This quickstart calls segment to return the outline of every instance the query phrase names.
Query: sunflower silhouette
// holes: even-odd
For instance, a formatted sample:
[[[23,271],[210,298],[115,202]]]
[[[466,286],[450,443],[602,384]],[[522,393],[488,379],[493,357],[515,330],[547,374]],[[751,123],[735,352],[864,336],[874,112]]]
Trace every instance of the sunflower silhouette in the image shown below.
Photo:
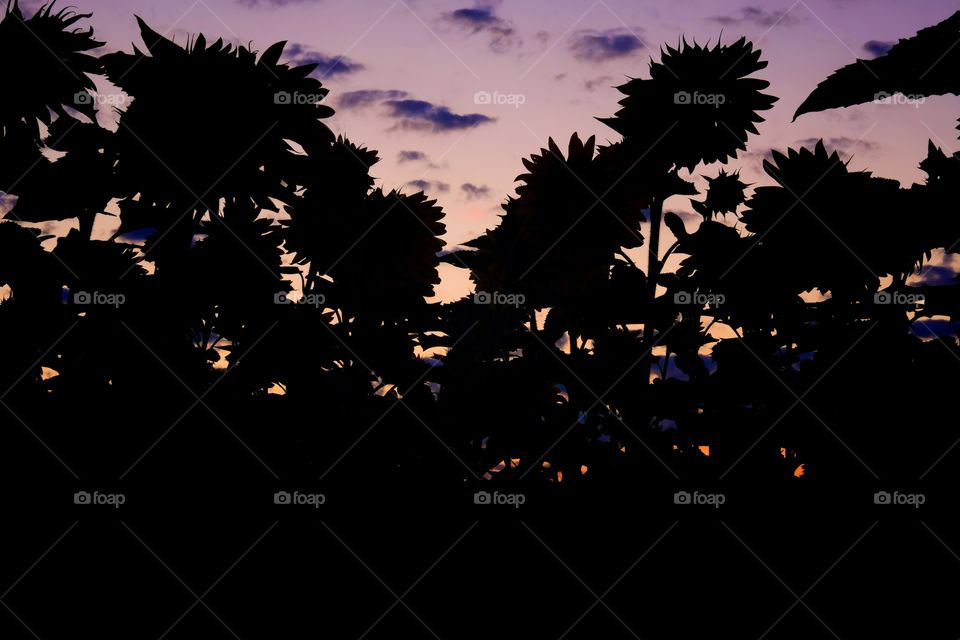
[[[678,48],[666,47],[659,62],[650,62],[650,79],[632,79],[617,89],[627,96],[619,102],[622,108],[612,117],[599,119],[649,154],[663,158],[691,171],[699,163],[724,162],[746,148],[747,134],[758,134],[755,124],[765,121],[757,112],[770,109],[778,98],[761,92],[769,86],[769,82],[748,76],[766,67],[768,63],[760,60],[761,50],[753,50],[753,44],[742,38],[733,44],[710,47],[682,42]]]
[[[86,52],[104,45],[93,38],[93,28],[85,30],[73,28],[76,23],[93,15],[77,13],[66,8],[53,12],[54,2],[42,6],[31,18],[25,18],[18,2],[8,6],[0,24],[0,60],[4,61],[4,96],[0,104],[0,128],[8,130],[12,128],[25,127],[30,131],[35,142],[40,143],[41,137],[38,121],[49,127],[54,116],[74,120],[63,107],[67,106],[95,120],[94,102],[90,92],[95,86],[89,74],[101,73],[100,60]]]
[[[216,211],[219,198],[248,196],[262,208],[275,209],[269,198],[292,201],[295,189],[288,179],[295,174],[299,159],[287,141],[297,143],[307,154],[322,155],[335,140],[331,130],[319,120],[334,114],[331,108],[320,103],[327,93],[318,80],[308,77],[316,65],[293,67],[277,63],[286,43],[275,43],[259,57],[245,47],[235,47],[220,40],[208,45],[202,34],[183,48],[152,30],[138,17],[142,37],[150,56],[134,48],[134,54],[119,52],[101,57],[109,79],[134,98],[122,115],[116,141],[118,155],[117,174],[123,194],[129,198],[139,192],[144,200],[159,202],[202,201],[202,209]]]

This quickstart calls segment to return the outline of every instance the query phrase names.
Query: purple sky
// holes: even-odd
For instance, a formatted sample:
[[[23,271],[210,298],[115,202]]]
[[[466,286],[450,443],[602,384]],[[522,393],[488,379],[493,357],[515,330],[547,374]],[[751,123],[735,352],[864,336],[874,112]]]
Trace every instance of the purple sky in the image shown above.
[[[499,205],[514,188],[513,178],[524,171],[520,159],[538,150],[551,135],[563,145],[574,131],[606,141],[617,137],[593,117],[613,114],[620,94],[610,87],[632,77],[646,77],[648,60],[664,42],[675,44],[681,35],[699,42],[731,41],[745,34],[761,49],[770,66],[759,75],[773,83],[768,92],[781,98],[750,142],[750,152],[728,166],[741,169],[746,183],[770,182],[759,172],[763,153],[822,136],[830,147],[854,156],[851,168],[868,169],[907,184],[923,179],[916,165],[925,155],[927,139],[951,151],[958,149],[955,127],[960,110],[960,97],[929,98],[923,105],[869,105],[790,120],[796,107],[828,73],[858,57],[874,57],[886,44],[946,18],[958,8],[954,0],[801,0],[754,4],[725,0],[552,0],[548,2],[495,1],[487,3],[411,0],[132,0],[72,0],[79,10],[92,11],[97,36],[113,49],[128,50],[138,39],[134,13],[178,42],[198,32],[247,44],[261,51],[277,40],[288,40],[288,59],[320,63],[336,114],[328,123],[335,131],[379,150],[383,159],[373,172],[385,188],[425,189],[445,206],[450,246],[470,238],[496,224]],[[445,266],[442,296],[447,300],[466,293],[464,272]],[[668,202],[668,210],[691,211],[688,201],[679,197]],[[694,175],[716,175],[719,167],[700,167]]]

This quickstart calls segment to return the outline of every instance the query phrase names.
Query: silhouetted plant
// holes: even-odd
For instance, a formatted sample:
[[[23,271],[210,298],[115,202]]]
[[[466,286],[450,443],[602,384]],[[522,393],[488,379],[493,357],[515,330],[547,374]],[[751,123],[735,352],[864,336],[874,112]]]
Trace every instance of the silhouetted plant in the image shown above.
[[[765,121],[757,112],[770,109],[778,98],[761,93],[770,85],[768,81],[747,77],[767,67],[767,62],[760,60],[761,51],[753,49],[753,44],[743,38],[729,45],[717,44],[714,48],[684,42],[676,48],[667,46],[659,62],[650,62],[650,79],[634,79],[618,88],[626,97],[620,101],[621,108],[614,117],[601,119],[643,153],[653,153],[691,171],[700,163],[726,162],[740,150],[746,150],[747,134],[758,134],[755,124]]]
[[[319,81],[308,76],[316,64],[292,68],[278,62],[285,43],[277,43],[258,57],[246,48],[225,44],[220,40],[208,45],[201,34],[186,49],[164,38],[138,19],[148,55],[137,50],[132,54],[117,52],[101,57],[108,78],[134,98],[122,114],[115,144],[118,153],[117,176],[119,193],[129,197],[139,193],[144,201],[187,205],[198,200],[202,211],[218,212],[217,201],[224,197],[252,197],[261,209],[275,210],[269,198],[291,201],[294,196],[296,165],[303,162],[286,140],[299,144],[307,154],[323,154],[335,139],[321,119],[331,116],[334,110],[319,103],[328,94]]]
[[[955,71],[960,60],[960,54],[955,46],[960,33],[960,11],[940,23],[921,30],[913,37],[901,40],[884,55],[872,60],[859,60],[836,71],[819,85],[797,109],[794,118],[804,114],[889,99],[895,94],[901,94],[915,100],[925,96],[960,94],[960,81]]]
[[[764,161],[765,171],[781,186],[763,186],[756,189],[742,217],[748,231],[763,239],[762,251],[769,252],[781,266],[780,278],[783,285],[797,293],[815,288],[846,296],[865,290],[876,290],[880,275],[891,274],[899,278],[911,271],[922,255],[922,246],[911,251],[902,234],[892,234],[902,216],[901,191],[896,181],[874,178],[867,172],[850,172],[837,153],[828,154],[821,140],[812,152],[807,149],[789,150],[787,156],[774,151],[773,162]]]
[[[0,152],[5,158],[0,171],[0,190],[19,194],[12,216],[29,223],[78,217],[88,235],[97,210],[102,210],[109,198],[105,182],[109,160],[101,153],[105,139],[98,126],[75,119],[67,107],[87,118],[95,120],[95,109],[90,91],[96,88],[90,75],[102,72],[101,61],[89,52],[104,44],[94,39],[92,29],[80,30],[74,26],[91,15],[77,13],[67,8],[54,12],[53,3],[43,6],[30,18],[24,16],[17,2],[7,5],[0,27],[0,59],[17,62],[5,66],[5,93],[0,108]],[[41,145],[66,154],[59,162],[52,162],[40,154]],[[50,189],[51,184],[61,185],[59,189]],[[46,135],[40,129],[41,124],[47,128]]]
[[[473,279],[478,291],[522,293],[534,308],[545,308],[581,298],[608,280],[610,268],[623,248],[636,248],[643,242],[638,229],[644,215],[638,207],[626,208],[620,206],[608,193],[619,176],[612,172],[610,166],[597,157],[593,136],[584,143],[575,133],[570,140],[566,157],[551,139],[547,148],[523,162],[528,172],[518,176],[517,198],[509,197],[505,205],[502,225],[464,246],[477,250],[456,253],[445,260],[456,265],[461,259],[471,266]]]
[[[691,201],[693,208],[707,220],[717,215],[736,214],[739,206],[746,201],[745,191],[750,185],[743,183],[739,178],[739,171],[728,175],[722,168],[715,178],[706,177],[708,184],[707,198],[703,201]]]
[[[13,206],[7,217],[26,223],[77,220],[77,228],[51,237],[9,221],[0,225],[0,280],[12,293],[0,305],[5,357],[0,370],[12,408],[34,421],[60,426],[65,415],[98,430],[56,432],[106,474],[142,453],[155,431],[184,422],[197,438],[175,458],[187,467],[219,450],[206,411],[272,462],[282,460],[313,481],[363,442],[362,453],[337,471],[348,482],[437,484],[455,492],[465,479],[627,489],[672,478],[715,479],[738,466],[748,479],[795,481],[801,462],[809,478],[842,479],[857,462],[838,442],[897,469],[922,465],[924,448],[952,433],[904,436],[924,384],[940,391],[927,405],[942,406],[949,400],[943,371],[959,353],[956,342],[924,334],[924,328],[960,318],[960,285],[914,281],[939,249],[952,254],[960,229],[954,210],[960,161],[931,144],[920,166],[929,179],[909,188],[849,167],[823,143],[773,154],[763,167],[774,184],[749,190],[737,171],[718,167],[701,197],[689,176],[698,167],[734,159],[776,98],[763,93],[769,83],[751,75],[767,66],[751,43],[667,47],[647,78],[630,80],[616,116],[602,120],[623,137],[605,146],[572,134],[565,151],[553,141],[527,160],[498,226],[444,255],[443,209],[425,194],[375,188],[370,172],[379,154],[329,131],[326,87],[310,76],[315,67],[280,64],[283,42],[258,53],[199,36],[182,48],[138,21],[147,52],[95,54],[92,31],[73,30],[83,15],[45,7],[27,19],[14,3],[0,23],[0,56],[18,59],[0,115],[0,177]],[[914,82],[905,78],[955,33],[958,15],[893,48],[887,57],[843,69],[814,92],[798,113],[864,102],[867,88],[931,95],[956,91],[942,68]],[[120,111],[117,131],[100,125],[89,91],[100,71],[135,100]],[[468,268],[477,294],[449,304],[432,303],[440,262]],[[892,406],[877,407],[822,379],[827,374],[877,388],[895,384]],[[676,195],[691,198],[695,221],[665,208]],[[89,293],[113,295],[114,305],[85,305]],[[863,81],[861,67],[874,70],[881,82]],[[646,265],[630,256],[646,242]],[[893,296],[923,294],[923,306]],[[662,226],[675,240],[660,250]]]
[[[36,144],[41,143],[40,122],[49,127],[54,117],[74,120],[64,107],[68,106],[91,119],[95,118],[95,108],[89,91],[96,88],[89,74],[101,73],[101,61],[89,52],[104,44],[93,39],[93,28],[84,31],[73,28],[79,21],[89,18],[93,14],[79,14],[67,8],[54,12],[52,2],[42,7],[30,18],[24,16],[17,2],[7,5],[0,27],[0,58],[9,62],[5,67],[5,97],[0,106],[0,126],[6,131],[25,127]]]

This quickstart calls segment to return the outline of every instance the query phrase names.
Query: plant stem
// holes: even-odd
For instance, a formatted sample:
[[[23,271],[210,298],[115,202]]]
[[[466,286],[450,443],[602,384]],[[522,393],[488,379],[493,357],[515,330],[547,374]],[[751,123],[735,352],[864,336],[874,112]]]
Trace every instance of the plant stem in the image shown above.
[[[652,353],[654,341],[654,331],[652,319],[653,304],[656,297],[657,282],[659,277],[661,266],[659,255],[660,227],[662,222],[663,206],[663,200],[656,196],[651,203],[650,212],[650,226],[648,250],[647,279],[647,290],[645,294],[645,302],[646,314],[644,320],[644,337],[645,353],[649,352],[647,356],[649,360],[645,368],[647,372],[645,383],[649,384],[651,371],[654,361]]]
[[[648,290],[647,294],[648,302],[652,302],[656,295],[656,285],[660,271],[659,251],[660,231],[662,221],[663,205],[663,201],[659,198],[655,198],[652,203],[650,209],[650,240],[648,246],[648,267],[647,265]]]
[[[92,235],[96,216],[96,212],[84,211],[79,216],[79,233],[82,238],[88,241],[92,240]]]

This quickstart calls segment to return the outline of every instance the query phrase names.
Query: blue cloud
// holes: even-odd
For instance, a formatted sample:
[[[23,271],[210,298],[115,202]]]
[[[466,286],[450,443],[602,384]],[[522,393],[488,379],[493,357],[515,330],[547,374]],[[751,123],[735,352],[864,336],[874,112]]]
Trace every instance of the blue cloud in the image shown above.
[[[490,4],[480,4],[472,8],[464,8],[445,13],[441,16],[441,20],[452,26],[466,31],[471,34],[484,33],[489,37],[489,48],[495,52],[502,53],[522,45],[522,40],[517,31],[510,22],[496,15],[494,6]]]
[[[590,30],[582,30],[574,33],[568,48],[576,59],[589,62],[600,62],[616,58],[621,58],[633,55],[645,47],[642,41],[633,31],[625,29],[610,29],[602,31]]]
[[[920,338],[951,338],[957,335],[958,328],[960,328],[960,323],[950,321],[941,319],[921,318],[911,324],[910,328],[913,334]]]
[[[401,150],[398,155],[398,162],[401,163],[405,162],[422,161],[426,160],[427,156],[424,152],[415,150]]]
[[[748,6],[740,9],[735,16],[715,16],[708,19],[714,22],[728,26],[740,26],[751,24],[767,28],[787,26],[795,26],[803,21],[801,15],[794,11],[784,9],[770,10],[764,9],[758,6]]]
[[[475,25],[478,29],[488,25],[495,24],[501,20],[493,14],[493,7],[487,6],[482,7],[461,9],[454,11],[450,14],[453,19],[465,22],[465,23]]]
[[[284,53],[288,62],[297,66],[309,65],[314,64],[317,68],[310,74],[320,79],[325,79],[337,76],[348,75],[365,69],[364,65],[344,56],[329,56],[313,50],[302,44],[294,43],[287,46]]]
[[[951,268],[946,266],[941,266],[925,265],[919,274],[920,282],[925,285],[936,286],[940,286],[956,284],[957,280],[957,272]]]
[[[461,189],[465,194],[468,200],[479,199],[489,197],[491,193],[491,188],[486,185],[477,185],[470,183],[465,183],[461,185]]]
[[[342,109],[359,109],[371,106],[382,102],[386,100],[396,100],[405,98],[409,95],[407,92],[399,90],[389,90],[369,89],[367,90],[359,90],[347,92],[340,94],[336,101],[338,106]]]
[[[871,40],[863,44],[863,50],[875,57],[879,57],[885,55],[894,46],[895,42],[890,42],[874,40]]]
[[[396,119],[398,128],[428,131],[437,133],[471,128],[483,124],[494,123],[495,119],[478,113],[470,114],[456,114],[447,107],[434,104],[428,101],[411,99],[389,100],[385,102],[389,110],[387,114]]]
[[[446,183],[438,181],[431,181],[420,179],[416,180],[410,181],[406,185],[425,192],[432,191],[443,193],[450,191],[450,185]]]

